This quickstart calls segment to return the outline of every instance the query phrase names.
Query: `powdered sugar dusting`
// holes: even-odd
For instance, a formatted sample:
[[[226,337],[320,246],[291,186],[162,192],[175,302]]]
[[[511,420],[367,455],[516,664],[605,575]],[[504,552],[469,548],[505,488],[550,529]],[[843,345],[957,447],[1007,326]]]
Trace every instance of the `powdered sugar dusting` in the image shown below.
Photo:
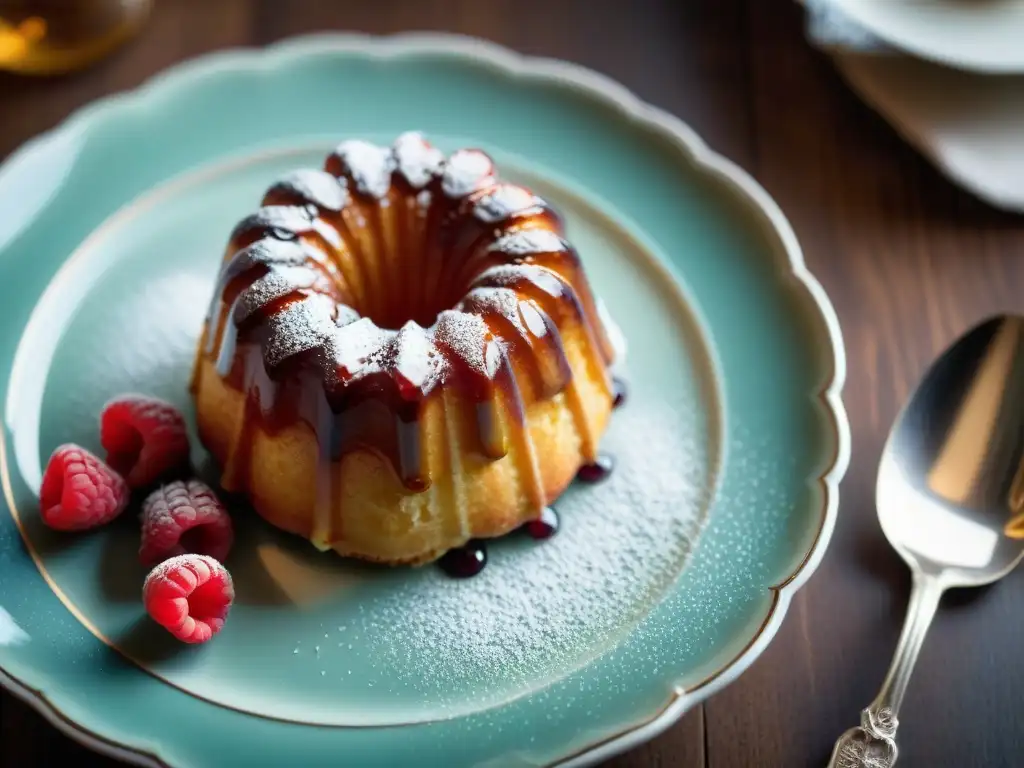
[[[194,552],[205,554],[220,561],[225,559],[233,544],[233,528],[231,519],[211,489],[199,480],[171,482],[152,492],[144,501],[141,515],[142,530],[139,554],[141,562],[150,564],[157,563],[169,557]],[[198,541],[192,541],[193,550],[186,547],[182,539],[185,532],[197,528],[204,528],[204,534]]]
[[[435,340],[446,347],[459,359],[473,370],[486,375],[487,365],[485,358],[485,348],[490,336],[490,331],[482,318],[468,313],[451,310],[447,310],[439,314],[435,329]]]
[[[303,267],[278,267],[254,282],[240,294],[234,317],[235,322],[241,324],[268,304],[298,290],[312,288],[322,281],[323,276],[315,270]],[[328,283],[323,287],[330,288]]]
[[[453,714],[487,705],[489,696],[527,685],[583,662],[618,639],[676,577],[697,540],[709,498],[709,455],[700,438],[702,414],[638,403],[618,413],[602,445],[618,459],[617,469],[599,489],[576,487],[555,504],[564,524],[557,536],[543,544],[502,542],[492,545],[490,566],[473,580],[453,581],[429,571],[368,605],[356,629],[364,633],[371,653],[390,670],[399,686],[440,698],[430,703]],[[680,430],[681,419],[692,424],[693,430]],[[479,700],[464,699],[469,688]]]
[[[358,312],[349,305],[339,304],[337,308],[336,325],[340,328],[355,322],[361,318]]]
[[[488,249],[493,252],[497,252],[512,256],[519,257],[542,253],[550,253],[563,252],[569,250],[569,244],[556,233],[547,229],[527,229],[525,230],[512,230],[499,237]]]
[[[333,315],[335,303],[327,297],[319,294],[314,294],[291,304],[271,316],[266,320],[272,330],[263,348],[264,359],[269,367],[276,367],[285,360],[301,352],[321,346],[329,342],[336,327],[334,323]]]
[[[477,278],[474,284],[499,287],[514,287],[529,282],[551,296],[556,297],[569,293],[571,289],[560,275],[552,270],[534,265],[519,264],[513,265],[499,265],[488,268]]]
[[[438,353],[432,341],[422,327],[410,321],[396,335],[393,345],[393,357],[389,364],[399,376],[422,392],[428,392],[442,378],[445,368],[445,358]]]
[[[335,363],[345,377],[353,377],[359,374],[377,372],[379,368],[369,365],[370,361],[377,359],[380,351],[389,343],[395,332],[381,329],[368,318],[362,318],[338,329],[332,336],[332,350]]]
[[[356,188],[360,193],[381,199],[387,194],[391,184],[391,175],[395,165],[395,159],[390,147],[385,147],[359,140],[350,140],[339,145],[334,153],[339,157],[346,172],[351,178]]]
[[[460,303],[459,307],[469,312],[480,314],[487,312],[494,312],[505,318],[522,335],[526,335],[526,329],[523,324],[518,308],[520,301],[518,294],[507,288],[478,287],[473,289]]]
[[[544,201],[534,195],[527,190],[517,185],[502,183],[484,194],[477,200],[474,206],[473,213],[478,220],[490,224],[501,222],[513,217],[539,213],[545,208]]]
[[[425,141],[423,135],[417,132],[406,132],[398,137],[394,143],[394,152],[397,163],[397,169],[414,189],[419,189],[429,183],[439,171],[443,164],[444,156],[442,152]]]
[[[349,199],[347,191],[334,176],[324,171],[311,169],[298,169],[287,174],[268,190],[268,196],[279,192],[313,204],[325,210],[339,211],[347,204]]]
[[[495,179],[495,174],[493,162],[488,155],[478,150],[464,149],[455,152],[450,156],[445,166],[442,179],[442,190],[445,195],[451,198],[458,199],[464,197],[493,183]]]
[[[313,225],[315,214],[303,206],[293,206],[272,205],[261,207],[257,212],[245,218],[237,225],[230,238],[233,241],[253,231],[271,231],[281,239],[288,239],[299,233],[309,231]]]
[[[299,266],[305,263],[310,254],[302,243],[290,240],[283,240],[267,237],[253,243],[235,254],[223,271],[221,282],[225,284],[238,275],[257,265],[265,265],[278,264],[286,266]]]
[[[147,584],[154,582],[172,578],[174,574],[182,572],[194,578],[191,588],[195,588],[208,580],[213,573],[223,573],[230,585],[230,577],[220,563],[214,559],[205,555],[189,554],[181,554],[165,560],[151,570],[146,579]]]

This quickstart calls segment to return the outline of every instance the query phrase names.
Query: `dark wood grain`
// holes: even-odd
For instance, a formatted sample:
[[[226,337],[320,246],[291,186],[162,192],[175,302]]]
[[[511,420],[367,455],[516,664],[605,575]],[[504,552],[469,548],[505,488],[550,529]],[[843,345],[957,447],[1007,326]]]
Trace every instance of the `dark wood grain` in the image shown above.
[[[719,150],[751,171],[785,209],[804,247],[808,263],[831,295],[842,323],[850,365],[845,398],[853,426],[854,450],[835,539],[821,569],[795,600],[788,618],[767,652],[740,680],[647,745],[607,762],[609,768],[692,766],[790,768],[823,765],[833,741],[875,694],[899,631],[908,590],[906,570],[884,543],[873,512],[874,473],[886,430],[909,389],[931,357],[958,333],[985,315],[1021,307],[1024,278],[1024,218],[994,212],[945,181],[849,92],[826,59],[805,45],[799,9],[788,0],[646,0],[629,3],[589,0],[377,0],[367,3],[331,3],[314,0],[177,0],[161,3],[141,37],[116,55],[81,74],[44,81],[0,76],[0,157],[102,94],[130,88],[177,61],[226,46],[262,44],[294,34],[335,29],[385,33],[414,29],[437,29],[481,36],[529,53],[575,60],[619,80],[645,99],[680,115]],[[964,768],[1020,765],[1024,740],[1015,716],[1024,672],[1017,662],[1024,621],[1017,597],[1024,575],[1019,574],[973,597],[948,597],[913,680],[901,726],[901,754],[906,764]],[[71,742],[11,695],[0,694],[0,766],[116,766]]]

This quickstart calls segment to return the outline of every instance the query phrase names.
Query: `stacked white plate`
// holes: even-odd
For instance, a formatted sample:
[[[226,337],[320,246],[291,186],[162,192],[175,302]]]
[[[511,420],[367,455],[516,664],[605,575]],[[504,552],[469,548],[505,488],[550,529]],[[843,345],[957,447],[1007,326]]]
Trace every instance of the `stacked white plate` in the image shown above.
[[[808,33],[812,43],[828,51],[852,88],[949,177],[996,207],[1024,212],[1024,0],[802,0],[807,9]]]

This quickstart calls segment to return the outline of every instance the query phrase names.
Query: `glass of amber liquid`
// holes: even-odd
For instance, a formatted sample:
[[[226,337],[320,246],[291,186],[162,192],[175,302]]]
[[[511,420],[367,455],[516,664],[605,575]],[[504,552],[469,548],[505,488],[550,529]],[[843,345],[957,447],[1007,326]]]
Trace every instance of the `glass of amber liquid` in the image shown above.
[[[148,15],[153,0],[0,0],[0,69],[25,74],[61,74],[81,69],[101,59],[133,35]]]

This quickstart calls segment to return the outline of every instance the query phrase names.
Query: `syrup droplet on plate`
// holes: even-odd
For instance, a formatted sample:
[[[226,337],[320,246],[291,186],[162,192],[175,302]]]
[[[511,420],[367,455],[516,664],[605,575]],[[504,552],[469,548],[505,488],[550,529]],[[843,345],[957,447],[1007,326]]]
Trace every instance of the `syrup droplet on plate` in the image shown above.
[[[617,408],[624,404],[627,398],[628,392],[628,387],[625,381],[619,378],[613,378],[613,407]]]
[[[596,483],[605,480],[611,473],[614,468],[615,463],[612,456],[605,454],[599,454],[595,463],[583,465],[578,471],[577,478],[581,481],[589,483]]]
[[[522,528],[530,537],[536,540],[543,540],[551,537],[559,530],[559,518],[555,510],[550,507],[546,507],[542,512],[540,517],[524,524]]]
[[[486,549],[483,543],[478,541],[471,541],[462,547],[450,550],[439,559],[439,566],[449,576],[455,578],[466,578],[474,576],[481,572],[485,566],[487,561]]]

